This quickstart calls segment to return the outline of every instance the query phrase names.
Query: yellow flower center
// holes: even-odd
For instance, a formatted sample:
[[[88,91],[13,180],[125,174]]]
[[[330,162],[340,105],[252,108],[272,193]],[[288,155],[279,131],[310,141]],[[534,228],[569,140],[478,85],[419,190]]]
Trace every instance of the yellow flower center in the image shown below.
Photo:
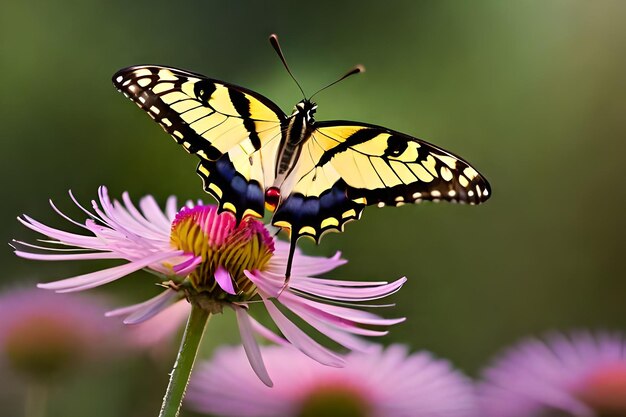
[[[87,342],[79,330],[75,330],[63,317],[56,317],[53,312],[47,315],[40,314],[24,318],[11,329],[7,334],[3,349],[9,363],[14,369],[37,379],[53,378],[77,366],[83,358],[83,351],[86,347]]]
[[[314,388],[303,399],[297,417],[316,417],[320,416],[337,417],[371,417],[370,410],[371,406],[360,391],[354,387],[339,382],[335,383],[331,383],[333,382]]]
[[[256,286],[245,276],[244,271],[263,270],[274,253],[273,240],[262,223],[252,218],[246,218],[237,223],[234,215],[228,212],[217,213],[217,206],[207,206],[184,207],[177,215],[172,225],[170,239],[174,247],[202,258],[201,262],[188,277],[194,288],[199,292],[209,293],[211,298],[219,300],[227,298],[231,295],[224,291],[215,279],[215,275],[220,267],[228,273],[232,279],[237,299],[248,299],[256,294]]]

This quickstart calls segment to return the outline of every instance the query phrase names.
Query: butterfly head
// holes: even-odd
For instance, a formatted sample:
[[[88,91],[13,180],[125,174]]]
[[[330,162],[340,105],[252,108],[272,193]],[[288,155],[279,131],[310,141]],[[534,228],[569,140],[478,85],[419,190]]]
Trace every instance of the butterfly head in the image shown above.
[[[314,123],[314,115],[317,108],[317,104],[306,99],[296,104],[293,111],[292,116],[298,115],[304,119],[308,125]]]

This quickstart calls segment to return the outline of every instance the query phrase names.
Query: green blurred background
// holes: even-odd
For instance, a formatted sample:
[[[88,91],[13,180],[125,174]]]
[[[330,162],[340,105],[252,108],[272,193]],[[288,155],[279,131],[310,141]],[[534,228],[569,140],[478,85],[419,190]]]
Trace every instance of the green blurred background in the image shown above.
[[[136,198],[151,192],[162,202],[169,195],[207,199],[195,173],[196,159],[184,153],[161,129],[113,88],[109,77],[122,66],[155,62],[184,68],[242,85],[268,96],[288,112],[301,97],[267,42],[268,33],[278,33],[291,68],[309,94],[358,62],[366,65],[367,72],[318,95],[318,119],[352,119],[387,126],[431,141],[469,159],[491,182],[494,198],[481,207],[438,204],[366,210],[361,221],[348,225],[344,234],[327,236],[319,247],[303,245],[310,254],[330,254],[339,249],[351,263],[331,275],[351,279],[391,279],[406,275],[410,280],[394,298],[398,306],[384,315],[409,317],[382,341],[409,343],[413,349],[431,349],[473,376],[497,350],[525,335],[556,329],[588,328],[625,329],[626,321],[624,262],[625,202],[623,159],[626,152],[626,1],[412,1],[220,2],[86,1],[58,2],[5,0],[0,6],[0,115],[2,127],[0,170],[4,192],[0,241],[18,238],[32,241],[36,236],[14,221],[18,214],[27,213],[51,225],[64,225],[46,204],[49,197],[72,213],[67,190],[72,189],[84,202],[96,196],[97,185],[106,184],[115,196],[127,189]],[[54,389],[49,416],[156,416],[174,351],[156,360],[137,356],[84,372]],[[0,289],[61,278],[96,269],[93,263],[44,264],[19,260],[7,246],[0,254],[5,270]],[[117,304],[139,301],[157,292],[148,273],[142,273],[95,291],[114,297]],[[20,415],[23,397],[18,380],[4,371],[0,380],[0,416]],[[216,344],[239,341],[231,316],[212,320],[202,355],[208,357]]]

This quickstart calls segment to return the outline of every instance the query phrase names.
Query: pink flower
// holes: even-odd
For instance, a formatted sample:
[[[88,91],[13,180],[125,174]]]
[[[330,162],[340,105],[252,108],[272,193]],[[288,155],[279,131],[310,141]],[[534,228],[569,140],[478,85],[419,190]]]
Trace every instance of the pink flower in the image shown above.
[[[106,309],[99,299],[91,297],[86,298],[69,295],[55,295],[45,291],[33,289],[16,289],[0,294],[0,360],[17,373],[34,379],[44,379],[55,378],[75,368],[88,359],[100,358],[111,353],[115,343],[121,337],[119,325],[103,317]]]
[[[187,396],[186,405],[197,411],[228,417],[303,417],[308,416],[403,417],[474,417],[474,396],[471,382],[459,372],[454,370],[447,361],[436,359],[428,352],[409,354],[404,346],[394,345],[386,349],[376,346],[367,353],[353,352],[346,357],[346,366],[341,369],[325,367],[297,353],[293,348],[286,346],[270,346],[262,349],[269,370],[274,377],[275,387],[269,388],[260,383],[248,367],[243,366],[244,352],[239,348],[220,348],[211,361],[201,364],[192,378]]]
[[[109,198],[106,188],[100,187],[98,201],[92,201],[93,213],[79,205],[89,217],[84,223],[74,221],[52,205],[59,215],[84,230],[86,234],[78,234],[49,227],[25,215],[19,219],[27,227],[48,237],[48,246],[39,246],[16,241],[16,254],[23,258],[41,260],[70,260],[119,259],[128,261],[122,265],[38,286],[60,292],[72,292],[93,288],[119,279],[141,269],[145,269],[161,277],[161,283],[166,289],[159,295],[145,302],[109,312],[110,316],[125,316],[124,323],[135,324],[154,318],[173,330],[177,321],[185,318],[184,308],[176,303],[186,303],[185,298],[212,313],[220,313],[225,307],[234,310],[245,350],[253,368],[264,383],[271,385],[271,381],[263,363],[254,334],[281,343],[288,341],[309,356],[326,365],[338,367],[344,365],[343,357],[320,344],[296,326],[276,305],[282,305],[328,338],[349,349],[364,350],[371,345],[358,336],[379,336],[388,333],[378,328],[399,323],[405,319],[385,319],[357,308],[336,305],[340,303],[351,304],[380,299],[397,291],[407,279],[401,278],[391,283],[330,280],[316,277],[345,263],[337,254],[331,258],[306,256],[298,251],[295,255],[291,281],[282,293],[289,245],[273,239],[261,222],[245,217],[239,224],[229,212],[217,213],[217,206],[187,203],[179,212],[175,197],[169,197],[164,212],[150,195],[141,199],[137,209],[125,192],[121,202]],[[278,336],[248,315],[250,301],[261,301],[284,337]],[[144,331],[144,340],[150,335]]]
[[[535,339],[528,339],[508,349],[488,368],[484,371],[484,381],[480,386],[480,400],[485,417],[529,417],[555,415],[563,416],[588,417],[603,415],[626,415],[626,340],[619,334],[579,332],[567,336],[560,334],[552,334],[547,337],[545,342]]]

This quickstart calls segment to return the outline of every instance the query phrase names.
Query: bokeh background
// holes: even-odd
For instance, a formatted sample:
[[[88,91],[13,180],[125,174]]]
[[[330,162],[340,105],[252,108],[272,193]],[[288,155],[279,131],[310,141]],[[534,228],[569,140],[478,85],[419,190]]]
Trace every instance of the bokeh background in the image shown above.
[[[0,5],[0,175],[4,197],[0,209],[0,241],[37,238],[14,219],[23,212],[52,225],[64,225],[47,204],[48,197],[73,214],[67,192],[71,188],[84,202],[96,196],[97,185],[106,184],[115,196],[127,189],[136,198],[151,192],[161,203],[169,195],[208,199],[195,172],[196,159],[186,154],[154,123],[113,88],[109,78],[118,68],[141,63],[158,63],[185,68],[251,88],[271,98],[288,113],[301,96],[267,42],[268,33],[278,33],[291,68],[309,94],[358,62],[368,71],[318,95],[318,119],[351,119],[384,125],[436,143],[470,160],[492,183],[493,198],[482,207],[439,204],[366,210],[361,221],[348,225],[345,233],[327,236],[319,247],[306,243],[303,249],[312,254],[330,254],[339,249],[350,262],[331,276],[375,280],[408,276],[406,287],[394,297],[397,307],[385,315],[409,317],[383,340],[434,351],[473,376],[497,350],[523,336],[558,329],[594,328],[626,329],[624,257],[626,223],[623,161],[626,154],[626,1],[428,1],[204,2],[103,1],[59,2],[4,0]],[[48,416],[156,416],[175,352],[168,347],[160,356],[136,354],[101,366],[92,366],[54,388]],[[95,263],[45,264],[16,259],[8,246],[0,254],[3,270],[0,291],[95,270]],[[157,292],[148,273],[137,273],[132,277],[91,292],[105,294],[115,306],[139,301]],[[20,415],[24,398],[20,379],[0,367],[0,416]],[[232,316],[212,320],[201,354],[208,358],[215,345],[238,342]]]

